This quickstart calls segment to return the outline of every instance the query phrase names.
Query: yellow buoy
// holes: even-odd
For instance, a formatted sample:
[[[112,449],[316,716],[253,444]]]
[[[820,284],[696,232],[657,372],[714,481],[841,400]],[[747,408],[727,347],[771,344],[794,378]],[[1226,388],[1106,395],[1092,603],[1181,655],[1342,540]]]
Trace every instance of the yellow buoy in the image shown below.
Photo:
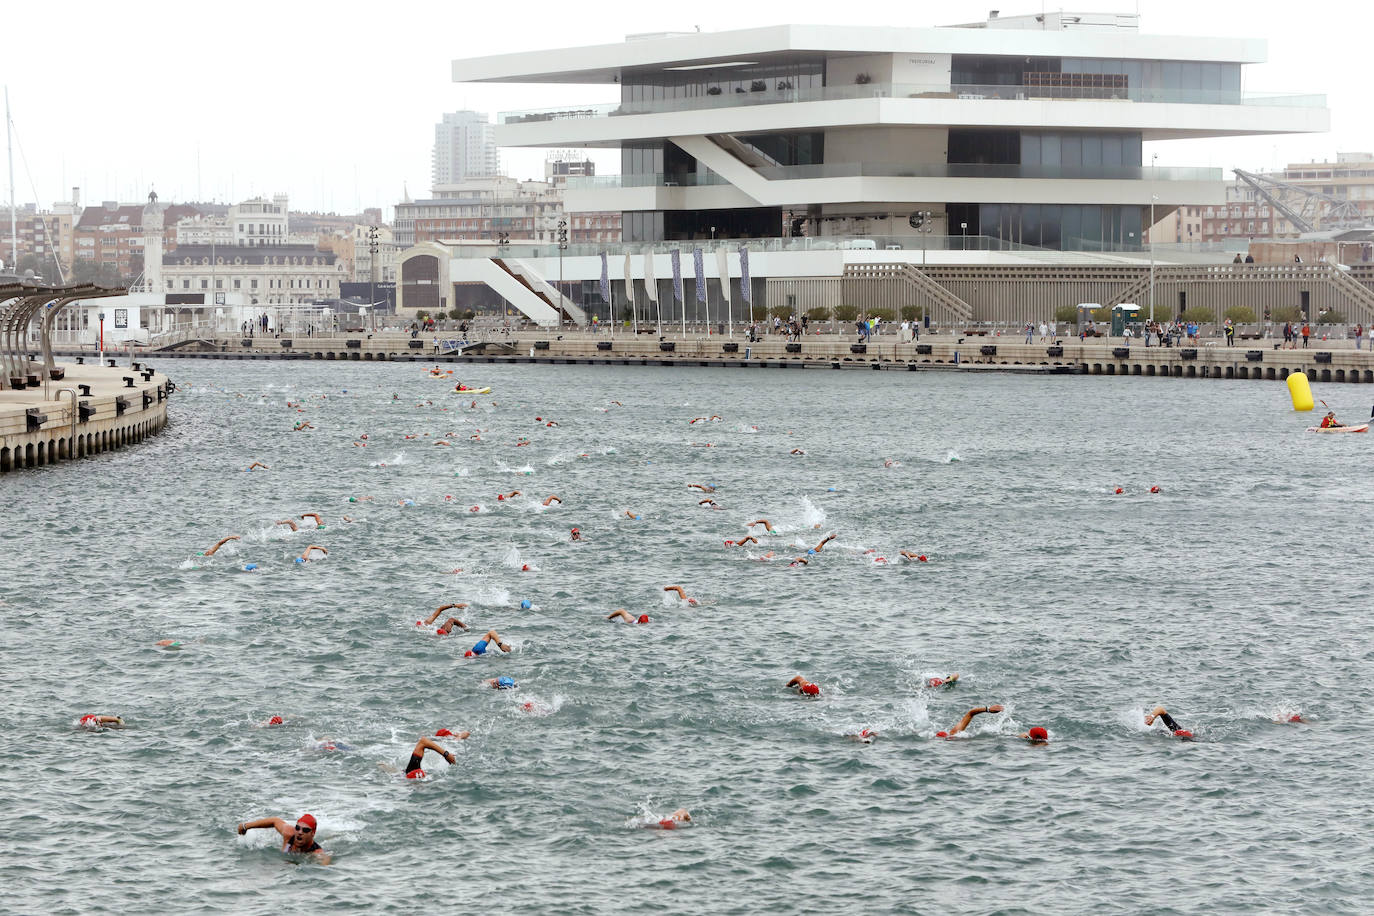
[[[1311,411],[1314,406],[1314,402],[1308,378],[1303,372],[1296,372],[1287,376],[1287,384],[1294,410],[1301,412]]]

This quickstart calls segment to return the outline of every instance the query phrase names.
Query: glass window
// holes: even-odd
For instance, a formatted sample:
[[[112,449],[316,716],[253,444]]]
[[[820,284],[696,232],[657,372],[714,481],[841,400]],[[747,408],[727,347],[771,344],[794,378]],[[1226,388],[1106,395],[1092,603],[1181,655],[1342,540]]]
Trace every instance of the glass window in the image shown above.
[[[1096,247],[1102,240],[1101,207],[1096,205],[1087,205],[1082,207],[1081,214],[1081,237],[1089,249]]]
[[[1081,235],[1081,207],[1066,205],[1061,208],[1060,229],[1060,245],[1067,250],[1075,250],[1081,247],[1079,239]]]
[[[1058,167],[1062,162],[1061,137],[1057,134],[1044,134],[1041,138],[1041,161],[1044,165]]]
[[[1123,164],[1131,166],[1139,166],[1143,164],[1142,138],[1139,133],[1125,135],[1123,146]]]
[[[1028,204],[1020,206],[1021,224],[1021,242],[1025,244],[1039,246],[1041,242],[1041,206],[1037,204]]]
[[[1123,160],[1123,137],[1119,135],[1104,135],[1102,139],[1101,161],[1104,166],[1117,167],[1125,164]]]
[[[1090,134],[1082,137],[1082,165],[1092,167],[1102,166],[1103,144],[1101,135]]]
[[[1021,164],[1036,166],[1041,165],[1041,138],[1039,134],[1027,132],[1022,134],[1021,147]]]
[[[1059,205],[1048,205],[1041,206],[1041,243],[1044,247],[1056,249],[1060,248],[1061,240],[1061,212],[1063,208]]]
[[[1160,61],[1161,72],[1160,87],[1168,92],[1175,92],[1181,88],[1181,67],[1179,62],[1173,61]]]
[[[1061,164],[1067,167],[1076,167],[1083,165],[1083,158],[1082,139],[1081,135],[1070,134],[1062,136],[1061,143]]]

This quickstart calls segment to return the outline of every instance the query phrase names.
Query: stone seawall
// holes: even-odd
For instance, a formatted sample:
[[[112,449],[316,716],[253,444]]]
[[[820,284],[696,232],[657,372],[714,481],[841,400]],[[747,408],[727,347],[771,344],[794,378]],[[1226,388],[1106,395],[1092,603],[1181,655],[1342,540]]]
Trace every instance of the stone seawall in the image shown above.
[[[138,362],[138,368],[64,364],[65,378],[33,387],[0,391],[0,472],[39,467],[72,458],[78,458],[135,443],[160,431],[167,423],[168,400],[173,387],[169,379]]]

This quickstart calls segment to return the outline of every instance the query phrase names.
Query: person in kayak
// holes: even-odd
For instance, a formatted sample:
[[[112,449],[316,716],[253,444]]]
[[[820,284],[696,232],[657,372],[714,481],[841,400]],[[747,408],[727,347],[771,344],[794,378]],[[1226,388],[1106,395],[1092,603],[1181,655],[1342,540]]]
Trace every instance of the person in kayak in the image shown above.
[[[1161,705],[1156,707],[1144,717],[1146,726],[1152,726],[1157,718],[1175,737],[1183,739],[1190,739],[1194,737],[1191,731],[1184,729],[1173,719],[1164,707]]]
[[[1329,411],[1322,419],[1319,427],[1325,429],[1330,428],[1340,428],[1346,425],[1337,421],[1334,415],[1334,411]]]

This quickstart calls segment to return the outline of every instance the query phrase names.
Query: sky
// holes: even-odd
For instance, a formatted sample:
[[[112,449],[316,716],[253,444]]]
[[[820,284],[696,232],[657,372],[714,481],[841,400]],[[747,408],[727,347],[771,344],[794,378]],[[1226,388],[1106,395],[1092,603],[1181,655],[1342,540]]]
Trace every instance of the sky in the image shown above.
[[[717,31],[785,23],[921,27],[983,20],[994,7],[1005,16],[1049,10],[1139,12],[1145,33],[1266,38],[1270,63],[1245,67],[1245,90],[1325,92],[1333,118],[1330,134],[1147,143],[1160,166],[1203,166],[1263,170],[1294,161],[1325,161],[1341,151],[1374,151],[1374,120],[1368,116],[1368,69],[1364,66],[1374,12],[1367,0],[1327,0],[1301,16],[1291,1],[1238,3],[1207,0],[1080,0],[1063,7],[1034,0],[944,0],[938,3],[874,0],[852,8],[818,0],[793,0],[784,6],[701,0],[690,7],[607,0],[593,6],[535,0],[512,6],[412,0],[399,6],[250,0],[210,7],[154,1],[120,4],[73,0],[67,3],[15,3],[6,10],[7,47],[0,57],[0,81],[8,87],[15,134],[14,164],[15,198],[47,207],[80,186],[83,203],[143,200],[152,188],[163,201],[212,200],[231,203],[260,194],[288,193],[292,209],[354,213],[372,205],[390,209],[408,188],[412,197],[428,196],[434,125],[445,110],[501,111],[613,100],[612,87],[454,84],[449,69],[454,58],[623,41],[625,34],[671,31]],[[518,179],[542,177],[543,150],[504,149],[502,169]],[[598,172],[618,172],[617,155],[598,152]],[[9,196],[0,178],[0,202]]]

